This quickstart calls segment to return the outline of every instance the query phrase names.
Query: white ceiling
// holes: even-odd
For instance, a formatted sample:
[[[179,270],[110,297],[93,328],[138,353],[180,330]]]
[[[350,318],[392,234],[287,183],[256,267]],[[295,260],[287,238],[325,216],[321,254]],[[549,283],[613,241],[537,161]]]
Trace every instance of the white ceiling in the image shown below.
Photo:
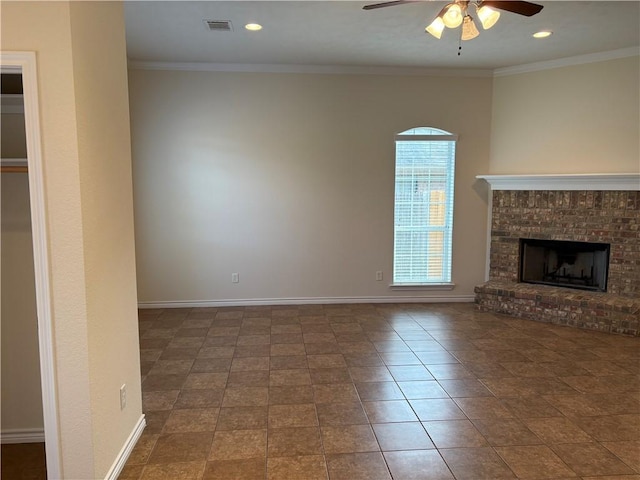
[[[640,46],[640,1],[548,1],[534,2],[544,5],[542,12],[530,18],[503,11],[499,22],[490,30],[481,32],[476,39],[463,43],[462,55],[458,56],[458,32],[446,29],[440,41],[424,32],[425,27],[446,3],[430,0],[367,11],[361,10],[364,5],[380,1],[236,1],[125,1],[125,8],[128,57],[130,61],[232,64],[379,67],[406,67],[436,69],[494,69]],[[207,31],[203,19],[231,20],[234,28],[232,32]],[[555,33],[547,39],[535,40],[530,34],[542,29],[550,29]],[[256,22],[265,26],[261,32],[248,32],[243,27],[248,22]]]

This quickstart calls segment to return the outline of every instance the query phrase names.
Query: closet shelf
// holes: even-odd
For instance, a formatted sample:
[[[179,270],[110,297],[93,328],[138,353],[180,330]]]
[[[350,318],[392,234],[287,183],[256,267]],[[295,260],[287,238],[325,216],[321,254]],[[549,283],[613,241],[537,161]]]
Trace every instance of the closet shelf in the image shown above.
[[[10,158],[4,159],[0,159],[0,173],[28,173],[27,158]]]

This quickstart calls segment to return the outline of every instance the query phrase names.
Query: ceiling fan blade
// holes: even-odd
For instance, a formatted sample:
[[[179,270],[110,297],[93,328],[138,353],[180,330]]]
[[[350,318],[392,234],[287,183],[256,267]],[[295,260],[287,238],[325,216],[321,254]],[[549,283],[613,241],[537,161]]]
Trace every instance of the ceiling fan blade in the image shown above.
[[[410,3],[415,3],[422,0],[394,0],[390,1],[374,4],[367,5],[362,8],[365,10],[371,10],[386,7],[405,4]]]
[[[537,4],[524,1],[489,0],[485,0],[480,4],[494,8],[518,14],[526,16],[532,16],[540,12],[544,6]]]

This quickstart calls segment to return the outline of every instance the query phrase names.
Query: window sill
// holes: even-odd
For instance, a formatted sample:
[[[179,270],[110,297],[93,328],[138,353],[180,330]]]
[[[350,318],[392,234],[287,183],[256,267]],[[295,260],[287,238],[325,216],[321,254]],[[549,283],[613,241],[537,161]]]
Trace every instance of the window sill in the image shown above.
[[[453,290],[455,287],[455,283],[408,283],[390,284],[389,287],[392,290],[441,290]]]

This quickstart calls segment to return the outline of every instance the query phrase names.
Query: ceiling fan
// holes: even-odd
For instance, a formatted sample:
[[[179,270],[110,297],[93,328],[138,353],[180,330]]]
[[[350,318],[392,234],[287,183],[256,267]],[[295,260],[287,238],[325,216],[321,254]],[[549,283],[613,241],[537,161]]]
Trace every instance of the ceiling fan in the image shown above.
[[[501,10],[529,17],[538,14],[544,6],[525,1],[487,0],[454,0],[442,9],[431,23],[424,30],[440,40],[444,28],[455,28],[462,25],[460,40],[470,40],[478,36],[479,32],[469,12],[470,6],[474,8],[478,19],[485,30],[490,28],[499,20]],[[363,10],[371,10],[386,7],[419,2],[425,0],[393,0],[384,2],[363,6]]]

